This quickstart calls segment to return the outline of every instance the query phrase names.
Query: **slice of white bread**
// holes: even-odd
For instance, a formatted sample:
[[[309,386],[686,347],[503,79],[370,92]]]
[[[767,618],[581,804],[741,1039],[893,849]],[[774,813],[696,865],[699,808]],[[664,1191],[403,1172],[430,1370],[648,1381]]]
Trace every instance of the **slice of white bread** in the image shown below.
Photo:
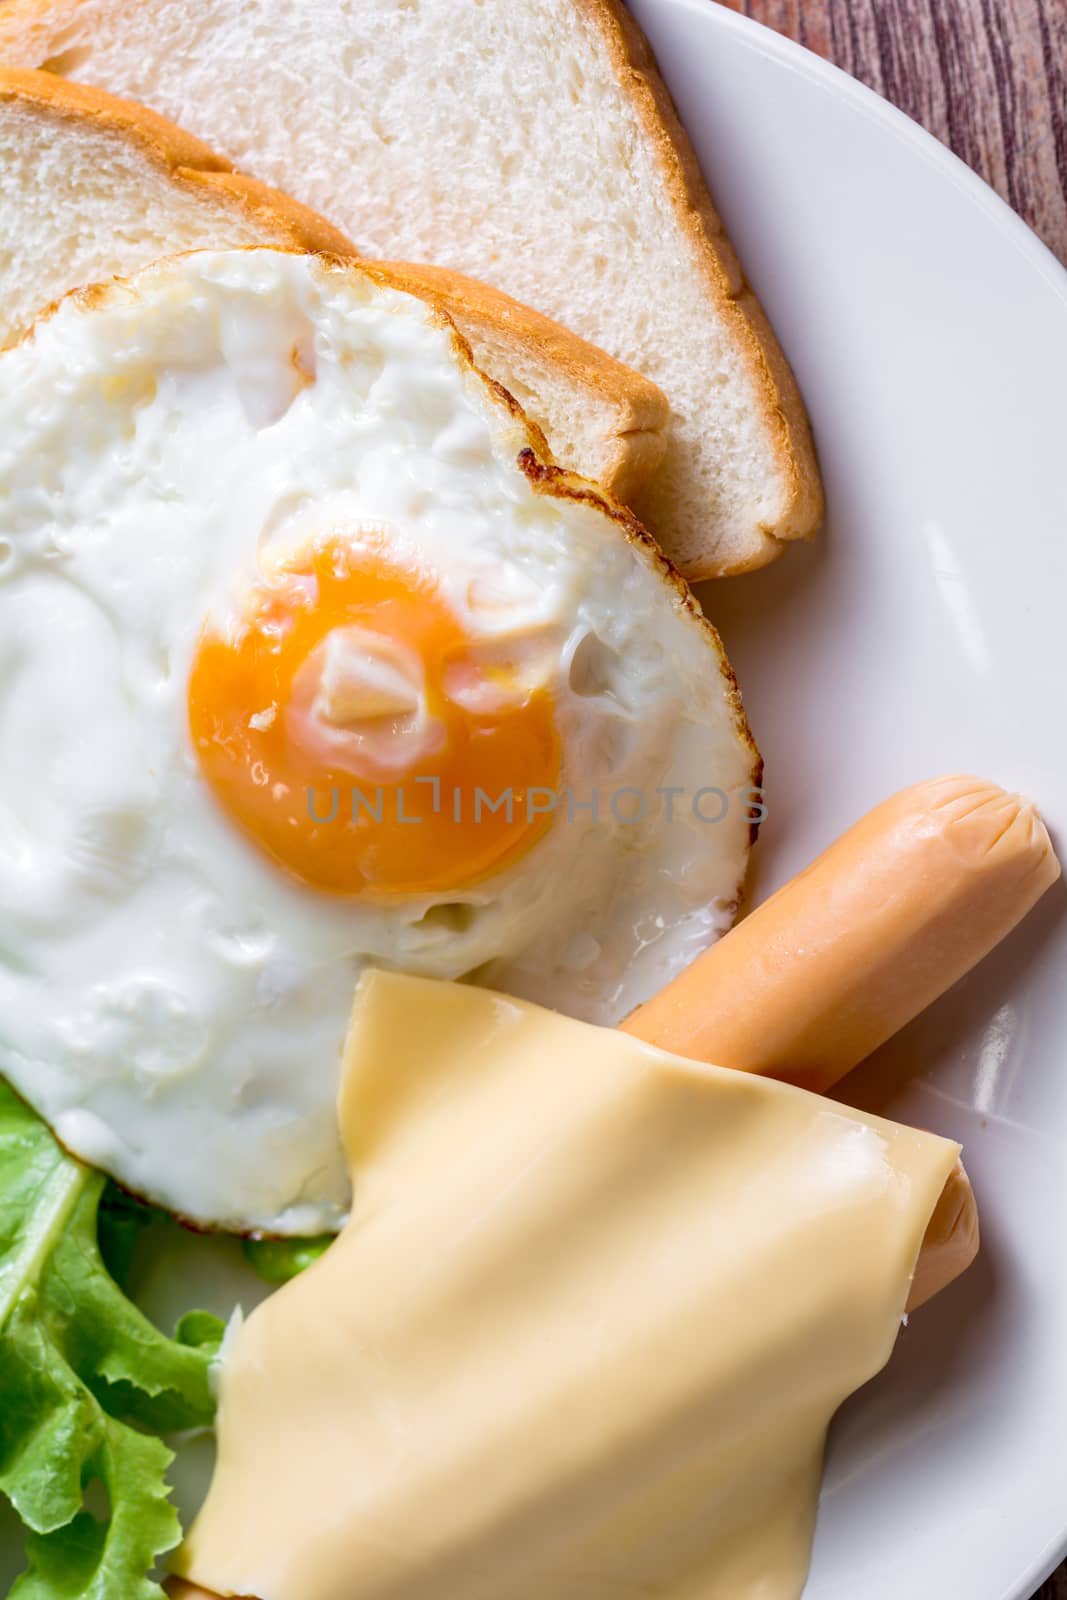
[[[198,248],[265,244],[350,255],[354,250],[348,238],[311,210],[239,173],[200,142],[144,108],[44,73],[0,69],[0,346],[19,336],[43,307],[72,288],[127,273],[163,254]],[[449,272],[421,277],[417,270],[400,274],[406,286],[443,304],[468,339],[479,364],[518,398],[545,433],[551,452],[560,463],[600,483],[626,502],[654,471],[663,453],[668,404],[656,386],[555,324],[493,290]]]
[[[673,408],[664,465],[636,507],[690,578],[746,570],[774,558],[782,541],[811,534],[821,517],[822,496],[810,433],[793,377],[729,245],[646,43],[615,0],[224,0],[9,0],[0,7],[0,61],[37,67],[135,97],[192,129],[251,173],[292,193],[332,218],[370,255],[432,262],[473,275],[533,304],[662,385]]]

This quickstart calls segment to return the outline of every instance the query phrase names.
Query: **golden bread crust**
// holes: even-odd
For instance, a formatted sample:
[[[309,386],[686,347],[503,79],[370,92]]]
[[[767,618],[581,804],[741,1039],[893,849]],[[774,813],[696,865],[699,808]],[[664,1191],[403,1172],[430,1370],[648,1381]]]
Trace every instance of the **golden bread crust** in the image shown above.
[[[349,238],[317,213],[278,190],[235,170],[193,169],[184,166],[174,175],[181,181],[207,189],[257,221],[270,227],[278,234],[280,243],[311,252],[322,252],[357,258],[357,251]]]
[[[525,306],[498,289],[447,268],[422,263],[376,262],[397,285],[440,304],[465,330],[497,338],[502,330],[542,355],[577,386],[586,390],[614,414],[606,467],[599,482],[624,503],[652,477],[665,452],[669,406],[666,396],[655,384],[539,312]]]
[[[23,102],[56,116],[92,123],[103,129],[122,129],[171,170],[184,167],[224,173],[232,170],[230,164],[197,139],[148,109],[70,80],[58,78],[47,72],[13,67],[0,67],[0,102]]]
[[[231,164],[184,130],[141,105],[42,71],[0,67],[0,103],[20,102],[52,117],[92,125],[101,131],[119,134],[132,142],[161,173],[179,185],[199,187],[277,232],[279,244],[314,251],[355,254],[354,247],[345,235],[308,208],[267,185],[236,172]]]

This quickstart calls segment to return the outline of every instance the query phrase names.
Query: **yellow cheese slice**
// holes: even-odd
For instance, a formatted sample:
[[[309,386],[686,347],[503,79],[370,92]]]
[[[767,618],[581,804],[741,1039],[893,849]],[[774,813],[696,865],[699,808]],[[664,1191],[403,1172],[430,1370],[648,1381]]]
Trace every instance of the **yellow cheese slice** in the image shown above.
[[[340,1113],[356,1198],[350,1223],[321,1261],[254,1312],[236,1338],[222,1376],[218,1467],[207,1502],[175,1566],[216,1593],[267,1600],[614,1600],[651,1594],[677,1600],[796,1600],[807,1572],[826,1426],[841,1401],[882,1367],[892,1350],[925,1227],[959,1153],[956,1144],[827,1102],[792,1086],[680,1059],[637,1040],[473,988],[379,973],[362,979],[348,1039]]]

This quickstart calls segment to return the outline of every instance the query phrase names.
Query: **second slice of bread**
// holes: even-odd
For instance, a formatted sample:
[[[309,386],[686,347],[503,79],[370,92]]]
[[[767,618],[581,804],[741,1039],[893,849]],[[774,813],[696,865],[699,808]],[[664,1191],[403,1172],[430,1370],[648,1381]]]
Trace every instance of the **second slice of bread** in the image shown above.
[[[677,565],[691,578],[741,571],[773,559],[785,541],[810,534],[821,519],[821,490],[810,433],[793,377],[737,262],[645,42],[617,0],[209,0],[8,0],[0,8],[0,60],[36,66],[135,97],[187,126],[246,169],[323,211],[372,256],[434,262],[467,273],[536,306],[663,387],[672,410],[665,463],[636,507]]]
[[[348,238],[315,212],[234,169],[202,143],[145,108],[44,73],[0,69],[0,346],[19,336],[45,306],[74,287],[129,273],[160,255],[194,249],[266,245],[350,255],[354,248]],[[466,336],[480,365],[516,396],[543,430],[554,457],[628,502],[644,486],[663,454],[667,404],[658,388],[558,325],[498,292],[449,272],[397,269],[400,284],[443,305]]]

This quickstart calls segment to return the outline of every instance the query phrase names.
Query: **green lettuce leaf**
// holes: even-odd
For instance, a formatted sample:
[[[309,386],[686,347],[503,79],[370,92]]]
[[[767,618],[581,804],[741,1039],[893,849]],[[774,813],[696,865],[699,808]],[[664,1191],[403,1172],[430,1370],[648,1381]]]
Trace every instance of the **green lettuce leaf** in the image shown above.
[[[127,1288],[136,1245],[141,1235],[151,1222],[162,1215],[156,1208],[124,1192],[113,1183],[108,1183],[104,1191],[97,1217],[98,1239],[103,1262],[110,1275],[121,1288]]]
[[[180,1526],[165,1483],[172,1452],[150,1433],[207,1426],[215,1413],[209,1372],[224,1330],[218,1319],[193,1312],[168,1339],[128,1300],[101,1253],[122,1279],[128,1269],[133,1240],[143,1221],[138,1206],[107,1187],[105,1178],[64,1153],[42,1121],[0,1081],[0,1486],[27,1528],[28,1567],[12,1588],[9,1600],[163,1600],[162,1591],[149,1576],[158,1557],[180,1541]]]
[[[263,1281],[271,1285],[283,1284],[298,1276],[322,1256],[333,1241],[335,1235],[326,1234],[313,1237],[270,1239],[247,1239],[242,1243],[245,1256]]]

